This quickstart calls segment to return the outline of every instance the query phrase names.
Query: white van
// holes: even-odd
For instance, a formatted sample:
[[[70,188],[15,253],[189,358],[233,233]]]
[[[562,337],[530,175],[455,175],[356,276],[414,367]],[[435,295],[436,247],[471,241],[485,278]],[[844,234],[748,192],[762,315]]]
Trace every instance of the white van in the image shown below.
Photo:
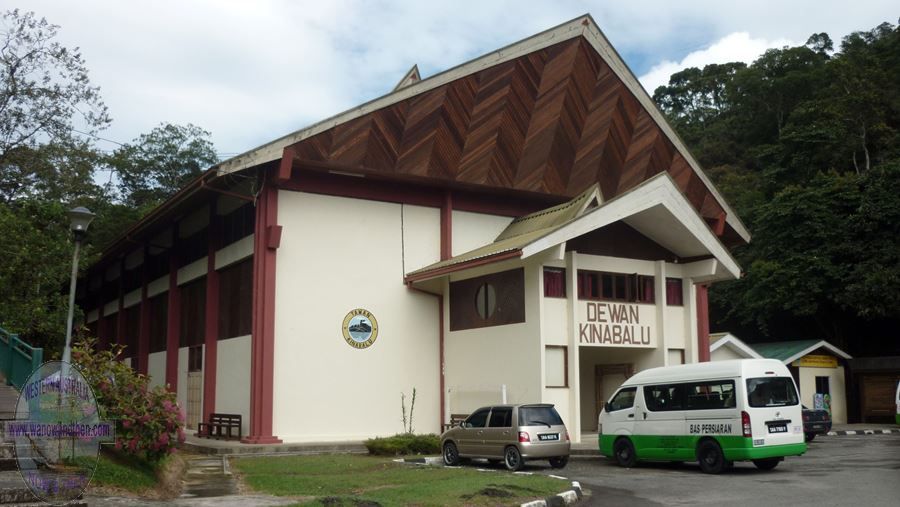
[[[598,419],[600,454],[614,458],[621,466],[630,467],[640,460],[657,461],[698,461],[702,470],[707,473],[720,473],[737,461],[751,460],[759,469],[772,470],[785,456],[802,455],[807,449],[804,439],[802,411],[795,383],[788,370],[780,361],[768,359],[744,359],[654,368],[642,371],[629,378],[604,405]]]

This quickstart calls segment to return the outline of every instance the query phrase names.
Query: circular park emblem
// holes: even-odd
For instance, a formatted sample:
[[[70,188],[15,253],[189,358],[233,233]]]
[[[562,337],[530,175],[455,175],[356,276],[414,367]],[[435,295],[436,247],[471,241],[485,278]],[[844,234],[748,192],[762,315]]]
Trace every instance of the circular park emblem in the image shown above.
[[[363,349],[372,345],[377,338],[378,330],[377,320],[370,312],[364,309],[354,309],[347,314],[343,320],[342,329],[343,335],[347,343],[351,346],[358,349]]]
[[[114,441],[114,424],[99,419],[98,406],[91,387],[78,369],[67,362],[51,361],[36,369],[22,386],[16,409],[16,419],[5,421],[5,440],[14,443],[17,465],[26,485],[39,500],[55,505],[62,505],[81,497],[97,466],[100,443]]]

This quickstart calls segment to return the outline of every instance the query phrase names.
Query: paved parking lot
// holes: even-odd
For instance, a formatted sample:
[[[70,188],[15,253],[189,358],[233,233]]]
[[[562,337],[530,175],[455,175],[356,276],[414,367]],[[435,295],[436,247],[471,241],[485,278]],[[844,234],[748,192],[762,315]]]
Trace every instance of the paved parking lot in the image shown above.
[[[685,505],[764,505],[768,507],[805,505],[832,506],[900,506],[900,433],[886,435],[831,436],[819,437],[810,444],[809,451],[803,456],[786,458],[774,471],[758,471],[752,463],[739,463],[730,471],[718,476],[703,474],[696,463],[674,464],[643,464],[631,469],[620,468],[611,461],[600,457],[573,457],[564,471],[560,474],[579,481],[590,494],[581,505],[626,505],[630,506]],[[558,472],[536,463],[527,470],[548,474]]]

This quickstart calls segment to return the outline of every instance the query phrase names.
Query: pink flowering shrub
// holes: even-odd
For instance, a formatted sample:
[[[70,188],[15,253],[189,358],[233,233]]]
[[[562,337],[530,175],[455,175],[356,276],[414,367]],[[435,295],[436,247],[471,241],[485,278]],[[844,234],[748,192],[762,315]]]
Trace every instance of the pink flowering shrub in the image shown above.
[[[176,400],[176,395],[161,387],[149,388],[149,378],[138,373],[117,358],[124,347],[120,345],[112,345],[109,350],[99,350],[94,339],[88,337],[72,347],[72,361],[80,370],[92,387],[100,409],[102,419],[114,421],[116,426],[115,449],[156,461],[172,452],[178,444],[184,441],[184,416]]]

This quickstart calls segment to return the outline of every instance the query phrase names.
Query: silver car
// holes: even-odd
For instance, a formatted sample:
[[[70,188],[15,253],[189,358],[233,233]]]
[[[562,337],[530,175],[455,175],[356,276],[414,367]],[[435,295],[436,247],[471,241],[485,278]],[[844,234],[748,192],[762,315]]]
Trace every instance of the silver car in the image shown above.
[[[564,468],[568,462],[570,451],[570,438],[564,423],[552,404],[523,404],[519,405],[499,405],[480,408],[471,414],[460,426],[452,428],[443,433],[441,437],[443,460],[446,465],[455,466],[469,458],[484,458],[493,463],[503,462],[508,470],[520,470],[526,460],[547,459],[553,468]]]

